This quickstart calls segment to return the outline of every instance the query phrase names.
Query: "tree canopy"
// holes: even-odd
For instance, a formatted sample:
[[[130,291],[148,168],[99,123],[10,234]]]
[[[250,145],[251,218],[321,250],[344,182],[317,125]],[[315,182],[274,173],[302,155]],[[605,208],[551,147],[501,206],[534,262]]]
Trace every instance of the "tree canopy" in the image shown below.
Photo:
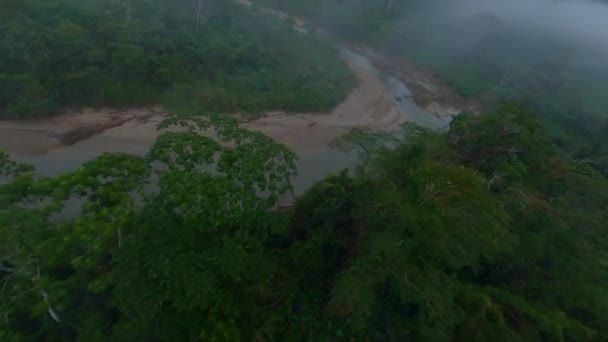
[[[397,59],[406,58],[420,68],[436,75],[462,96],[474,99],[491,109],[503,101],[512,101],[524,104],[536,112],[542,119],[546,132],[562,146],[573,148],[588,144],[587,135],[597,136],[608,111],[608,102],[606,98],[606,51],[601,40],[597,42],[568,34],[571,27],[585,28],[584,23],[574,22],[552,23],[553,17],[534,19],[524,15],[520,19],[521,24],[507,22],[474,1],[420,0],[306,0],[282,1],[278,0],[259,0],[282,10],[299,15],[348,41],[363,42],[381,53]],[[560,7],[561,0],[533,2],[528,9],[520,3],[496,0],[488,2],[487,8],[509,8],[503,17],[525,13],[531,8]],[[591,7],[608,13],[608,7]],[[541,23],[536,29],[529,21]],[[596,28],[589,28],[589,33],[598,33]],[[586,3],[586,1],[571,1],[571,3]],[[563,6],[564,11],[571,7]]]
[[[312,34],[305,35],[295,32],[290,24],[229,1],[199,0],[166,1],[120,0],[63,0],[57,1],[26,0],[22,1],[3,1],[0,7],[0,39],[3,49],[0,59],[0,117],[28,117],[52,114],[66,107],[89,106],[126,106],[162,104],[173,110],[205,110],[209,112],[253,112],[265,110],[324,110],[332,108],[348,94],[354,79],[333,48]],[[191,5],[199,2],[206,10],[205,15]]]
[[[109,152],[64,175],[40,177],[32,166],[21,164],[0,151],[0,341],[192,341],[326,341],[335,340],[410,341],[587,341],[608,339],[608,166],[607,123],[589,106],[578,106],[575,93],[563,92],[568,77],[552,73],[563,65],[534,60],[507,44],[485,55],[471,48],[449,65],[440,59],[428,59],[426,66],[445,77],[467,97],[503,79],[490,104],[509,98],[529,105],[501,104],[480,114],[460,113],[445,131],[438,132],[407,124],[398,132],[351,131],[337,145],[360,152],[362,164],[319,181],[288,208],[280,206],[281,197],[294,196],[291,181],[296,172],[296,154],[262,134],[243,129],[231,113],[272,109],[315,110],[332,108],[352,86],[353,78],[332,48],[320,36],[298,34],[290,23],[228,1],[99,0],[4,0],[0,6],[0,90],[0,117],[26,117],[51,113],[68,106],[101,105],[130,106],[161,101],[175,113],[159,124],[160,136],[145,156]],[[414,37],[403,35],[401,15],[424,4],[420,1],[340,0],[266,1],[312,19],[344,38],[369,42],[383,34],[381,43],[402,38],[403,47],[419,46],[421,56],[430,51]],[[493,26],[488,46],[503,45],[505,34],[493,18],[481,16],[475,24]],[[522,86],[524,96],[511,96],[512,85]],[[384,50],[401,57],[408,50],[398,47]],[[586,84],[598,85],[596,76],[582,77]],[[501,52],[511,63],[507,78]],[[529,45],[539,37],[521,37]]]
[[[579,340],[602,339],[608,335],[608,300],[603,289],[607,283],[605,226],[608,201],[605,156],[564,157],[546,136],[533,113],[513,105],[476,117],[464,114],[456,118],[447,133],[436,133],[412,126],[395,136],[352,134],[343,144],[362,147],[369,156],[355,173],[343,172],[325,179],[297,200],[294,210],[276,210],[278,195],[289,193],[295,155],[261,134],[248,132],[224,116],[172,117],[162,127],[182,127],[165,132],[145,158],[116,153],[104,155],[69,174],[53,178],[35,177],[28,168],[3,157],[3,170],[13,178],[0,187],[2,243],[2,338],[17,340],[43,339],[82,340],[322,340],[346,338],[353,340]]]

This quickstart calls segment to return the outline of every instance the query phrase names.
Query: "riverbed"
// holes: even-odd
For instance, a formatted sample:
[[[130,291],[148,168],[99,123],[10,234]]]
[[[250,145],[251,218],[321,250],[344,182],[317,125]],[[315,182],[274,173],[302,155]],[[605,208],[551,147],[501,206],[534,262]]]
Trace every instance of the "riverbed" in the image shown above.
[[[342,48],[339,52],[358,78],[358,84],[348,97],[330,113],[296,113],[280,112],[262,113],[258,119],[244,123],[244,127],[262,132],[296,152],[298,156],[298,174],[293,181],[296,194],[300,194],[314,184],[331,174],[346,168],[353,168],[357,163],[357,155],[332,148],[332,143],[353,128],[366,128],[380,130],[394,130],[408,122],[435,129],[441,129],[449,124],[450,116],[439,117],[416,105],[414,95],[410,89],[394,75],[379,71],[368,58],[351,50]],[[0,121],[0,149],[9,152],[15,160],[32,164],[36,167],[37,173],[44,176],[52,176],[68,172],[106,152],[122,152],[137,155],[144,155],[154,143],[159,135],[156,126],[167,114],[162,108],[154,107],[118,111],[109,109],[84,109],[48,119],[24,121]]]

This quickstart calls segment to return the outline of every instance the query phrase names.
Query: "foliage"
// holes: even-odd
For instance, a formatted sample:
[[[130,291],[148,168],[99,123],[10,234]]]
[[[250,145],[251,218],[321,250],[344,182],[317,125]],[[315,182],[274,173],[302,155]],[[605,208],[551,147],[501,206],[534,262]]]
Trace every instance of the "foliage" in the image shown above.
[[[0,308],[5,319],[1,328],[3,338],[18,340],[44,339],[61,340],[329,340],[338,339],[361,340],[600,340],[608,337],[608,298],[603,290],[608,285],[606,220],[608,200],[606,153],[600,141],[590,150],[565,156],[553,145],[533,113],[519,106],[507,105],[478,117],[463,114],[454,120],[448,132],[438,133],[410,126],[397,135],[353,131],[340,145],[361,150],[363,165],[352,174],[346,170],[319,183],[302,196],[290,212],[276,210],[280,194],[290,193],[295,155],[263,135],[244,130],[226,116],[174,116],[159,125],[165,130],[146,157],[107,153],[70,174],[52,178],[37,178],[24,166],[2,159],[13,180],[0,186],[1,276]]]
[[[66,106],[128,106],[163,103],[173,109],[203,109],[209,112],[254,112],[264,110],[318,111],[332,108],[348,94],[354,79],[334,49],[312,34],[305,35],[295,32],[287,23],[228,1],[206,0],[211,11],[205,25],[195,23],[196,14],[189,0],[171,1],[113,0],[57,1],[26,0],[3,2],[0,6],[0,39],[5,52],[0,57],[0,87],[4,90],[0,96],[0,117],[27,117],[54,113]]]
[[[295,154],[261,134],[243,130],[231,116],[208,114],[214,110],[258,110],[264,108],[322,108],[336,102],[350,77],[334,59],[333,52],[313,37],[295,34],[289,25],[224,2],[209,19],[187,12],[187,3],[138,1],[52,2],[7,0],[1,6],[1,38],[8,50],[0,59],[0,85],[9,89],[0,100],[3,113],[25,116],[53,106],[102,103],[127,104],[152,101],[161,93],[175,107],[203,106],[196,115],[170,117],[158,127],[164,131],[147,155],[105,154],[70,173],[50,178],[36,176],[32,167],[12,161],[5,152],[0,157],[0,340],[122,341],[127,340],[429,340],[536,341],[604,340],[608,338],[608,234],[608,151],[605,138],[608,126],[575,120],[586,135],[575,144],[552,137],[533,111],[508,103],[480,116],[464,113],[453,119],[448,131],[440,133],[409,126],[394,134],[354,130],[338,145],[360,151],[362,165],[353,172],[346,170],[315,185],[288,210],[279,210],[279,198],[292,193],[291,178],[295,172]],[[326,20],[346,6],[353,10],[334,22],[333,30],[354,35],[391,32],[396,16],[415,2],[337,1],[278,2],[274,5],[309,15],[323,11],[317,20]],[[472,95],[485,88],[500,67],[462,63],[460,71],[433,60],[454,75],[467,74],[463,88]],[[544,118],[554,110],[563,110],[550,127],[562,127],[569,119],[566,99],[547,110],[543,101],[533,102]]]
[[[3,238],[0,254],[2,258],[1,310],[4,318],[3,329],[17,339],[89,340],[120,339],[160,339],[233,338],[240,329],[240,320],[253,317],[257,291],[265,285],[267,275],[274,267],[263,253],[262,241],[281,230],[281,218],[271,214],[279,195],[291,190],[290,179],[295,167],[294,155],[265,136],[239,128],[234,120],[219,116],[179,117],[169,118],[161,127],[174,128],[163,134],[146,158],[120,154],[105,154],[72,173],[54,178],[39,178],[29,173],[17,175],[11,182],[0,187],[0,222]],[[245,302],[250,302],[252,312],[241,311]]]
[[[553,138],[574,143],[589,131],[595,132],[604,118],[608,103],[603,95],[607,90],[604,81],[607,76],[601,67],[587,66],[572,51],[581,50],[570,43],[557,39],[550,34],[531,32],[522,32],[492,20],[490,27],[481,24],[485,18],[473,17],[468,21],[438,31],[466,37],[470,32],[474,32],[479,38],[474,45],[463,48],[441,48],[445,38],[439,32],[438,37],[433,36],[415,37],[409,35],[415,31],[409,25],[398,29],[393,39],[399,39],[401,44],[393,46],[389,37],[386,44],[393,53],[411,58],[419,65],[438,75],[463,96],[481,99],[488,105],[493,106],[502,100],[515,101],[526,105],[539,114],[547,124],[548,132]]]
[[[608,273],[605,265],[607,245],[605,226],[608,180],[600,174],[601,164],[563,158],[544,135],[540,123],[530,111],[511,105],[478,117],[464,115],[456,118],[447,134],[438,134],[415,128],[405,131],[407,142],[391,148],[374,141],[374,136],[350,135],[350,143],[373,156],[359,171],[355,179],[343,174],[317,185],[298,202],[292,221],[291,267],[298,276],[294,284],[319,284],[302,288],[295,285],[297,317],[311,317],[307,310],[325,313],[313,322],[301,320],[296,336],[328,321],[330,325],[315,338],[346,336],[356,340],[526,340],[585,340],[606,338],[606,299],[600,290],[606,284]]]
[[[310,0],[306,1],[302,0],[289,1],[277,0],[258,0],[259,3],[290,13],[305,17],[313,23],[328,29],[333,32],[349,38],[366,39],[372,40],[383,34],[393,26],[393,21],[397,20],[403,11],[418,6],[420,0]]]
[[[576,43],[554,33],[508,25],[495,15],[484,13],[461,17],[456,13],[452,16],[449,10],[458,8],[457,1],[381,0],[298,0],[291,1],[264,0],[265,2],[290,13],[295,13],[345,39],[364,44],[392,57],[409,59],[419,67],[438,76],[463,97],[473,98],[491,109],[503,101],[513,101],[526,105],[543,119],[547,133],[565,149],[580,148],[591,142],[585,136],[597,135],[608,110],[606,79],[608,75],[600,63],[603,55],[593,47],[583,49]]]

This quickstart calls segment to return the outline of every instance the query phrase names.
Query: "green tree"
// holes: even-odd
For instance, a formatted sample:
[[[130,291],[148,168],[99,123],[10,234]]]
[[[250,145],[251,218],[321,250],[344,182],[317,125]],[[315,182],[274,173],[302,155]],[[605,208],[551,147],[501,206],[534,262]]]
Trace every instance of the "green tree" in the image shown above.
[[[85,340],[158,338],[169,339],[176,337],[191,339],[212,337],[229,338],[249,332],[255,319],[256,292],[265,286],[274,264],[264,254],[263,242],[284,228],[282,220],[271,213],[281,195],[290,191],[295,156],[263,135],[240,129],[235,120],[214,116],[210,118],[200,116],[196,118],[179,117],[166,120],[162,127],[178,126],[177,130],[163,134],[146,158],[120,154],[106,154],[84,165],[75,172],[54,178],[38,178],[27,172],[28,168],[11,162],[3,155],[2,164],[6,172],[19,173],[12,181],[0,187],[2,241],[2,309],[8,333],[17,338],[81,339]],[[214,131],[215,138],[198,134],[204,131]],[[252,312],[242,311],[246,300]],[[80,212],[69,214],[77,204]]]
[[[53,114],[68,106],[133,106],[162,104],[173,109],[187,109],[190,113],[203,107],[208,112],[229,112],[252,113],[275,109],[306,111],[328,110],[338,104],[350,91],[355,78],[333,47],[315,35],[297,33],[289,24],[258,10],[242,6],[230,1],[182,1],[150,0],[82,1],[66,0],[56,1],[29,0],[21,2],[12,1],[0,3],[0,41],[7,52],[0,56],[0,86],[7,90],[0,96],[0,117],[27,117]],[[184,102],[182,93],[190,94]]]

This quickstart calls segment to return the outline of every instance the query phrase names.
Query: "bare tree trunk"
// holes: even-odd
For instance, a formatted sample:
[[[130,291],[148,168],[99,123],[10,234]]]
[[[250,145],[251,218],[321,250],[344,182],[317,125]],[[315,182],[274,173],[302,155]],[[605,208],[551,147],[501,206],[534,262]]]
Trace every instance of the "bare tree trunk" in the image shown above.
[[[197,30],[198,30],[200,26],[202,7],[202,1],[204,0],[194,0],[193,3],[193,7],[195,15],[196,29]]]
[[[40,292],[44,300],[47,305],[47,310],[52,319],[56,321],[57,323],[61,323],[61,320],[54,309],[53,308],[48,298],[48,294],[46,291],[42,290]]]
[[[509,71],[506,71],[498,85],[498,89],[503,90],[509,90],[509,87],[507,87],[507,82],[511,81],[511,77]],[[514,96],[515,96],[517,91],[514,87],[510,87],[511,92],[507,98],[507,101],[511,101]]]
[[[386,10],[388,12],[390,12],[391,9],[393,4],[393,0],[389,0],[388,3]]]
[[[212,16],[212,8],[211,4],[212,0],[193,0],[193,9],[195,16],[196,30],[199,30],[200,26],[206,24]]]
[[[499,182],[503,180],[503,178],[495,173],[494,173],[492,178],[489,181],[487,186],[488,190],[492,190],[492,187],[495,181],[499,181]]]
[[[202,23],[205,24],[208,22],[212,15],[212,11],[211,2],[214,0],[204,0],[205,5],[204,8],[202,19]]]
[[[503,76],[499,85],[500,88],[504,88],[506,81],[508,81],[510,76],[508,70]]]
[[[123,0],[123,3],[125,15],[125,24],[128,26],[130,24],[132,11],[132,0]]]
[[[516,90],[513,90],[507,99],[507,101],[511,101],[516,92],[514,91]]]

